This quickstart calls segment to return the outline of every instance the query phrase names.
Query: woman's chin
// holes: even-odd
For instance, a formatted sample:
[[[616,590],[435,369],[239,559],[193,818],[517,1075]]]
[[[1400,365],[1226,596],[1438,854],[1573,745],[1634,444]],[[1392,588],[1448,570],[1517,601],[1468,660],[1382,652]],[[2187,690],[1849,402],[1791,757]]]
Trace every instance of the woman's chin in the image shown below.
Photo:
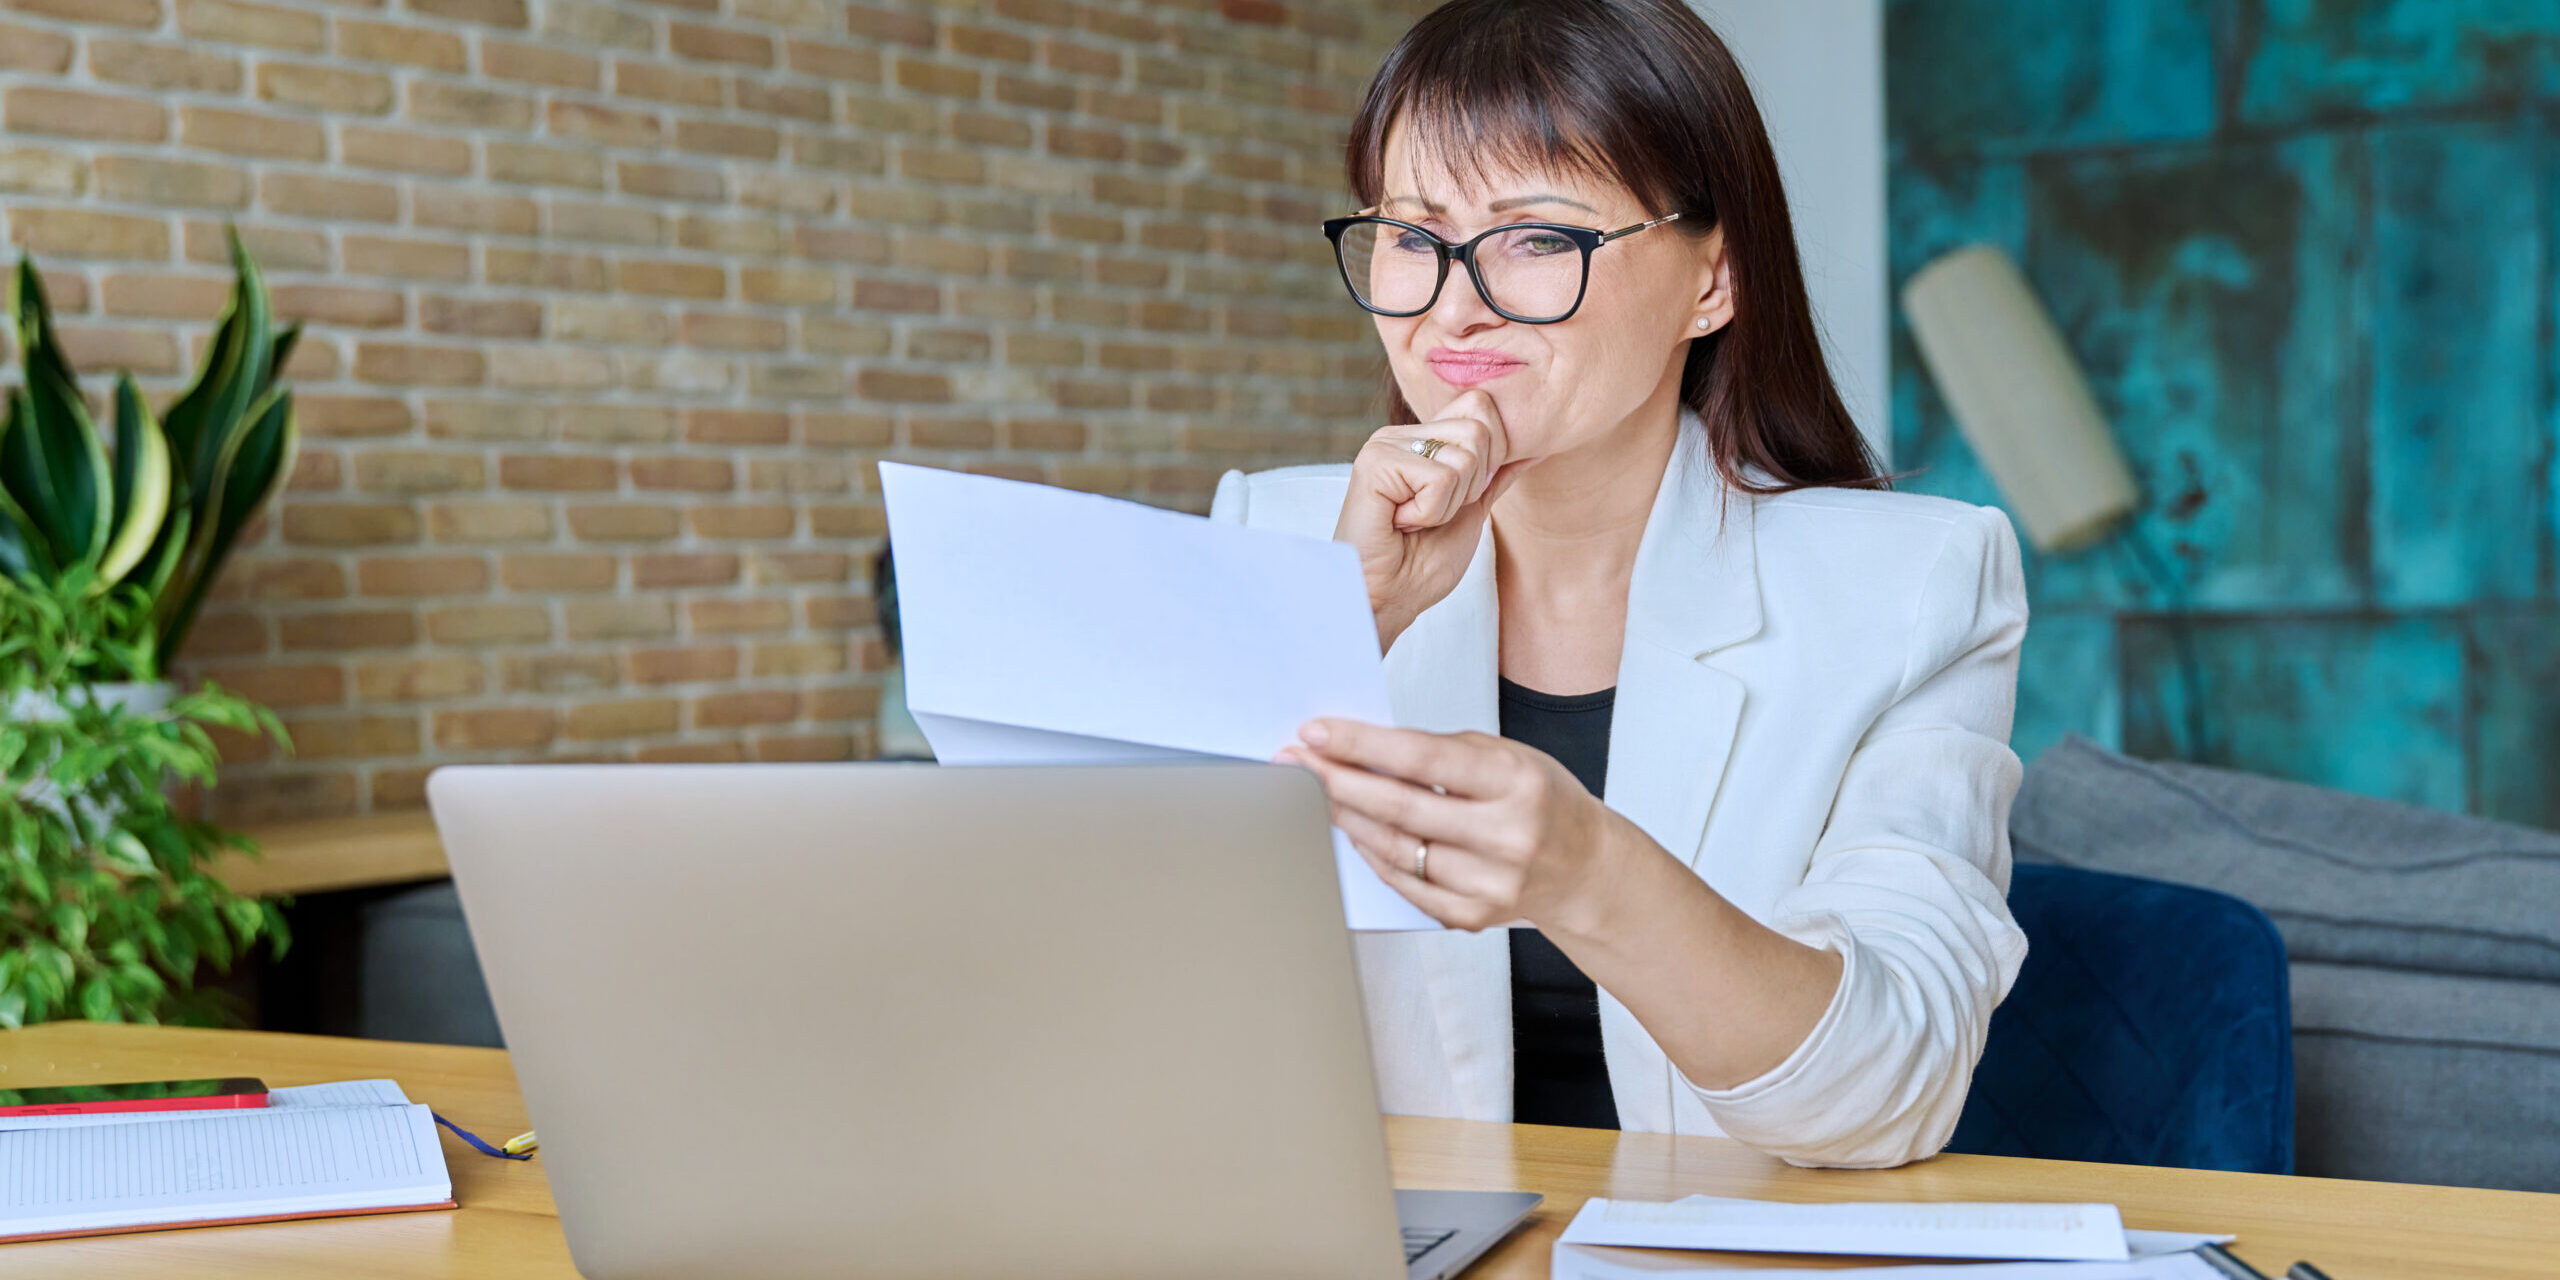
[[[1532,389],[1511,377],[1474,387],[1453,386],[1436,377],[1428,376],[1420,380],[1419,395],[1407,389],[1404,399],[1420,421],[1432,421],[1444,416],[1455,401],[1463,395],[1479,391],[1491,399],[1507,428],[1517,418],[1535,416],[1541,408],[1531,395]]]

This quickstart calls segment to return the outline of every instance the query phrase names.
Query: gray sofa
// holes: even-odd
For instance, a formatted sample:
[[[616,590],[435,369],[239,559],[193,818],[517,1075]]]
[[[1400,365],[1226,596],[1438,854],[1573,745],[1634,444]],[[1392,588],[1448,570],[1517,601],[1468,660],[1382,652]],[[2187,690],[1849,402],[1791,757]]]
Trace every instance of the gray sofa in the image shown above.
[[[2291,970],[2297,1085],[2297,1168],[2309,1175],[2560,1192],[2560,834],[2427,810],[2214,768],[2129,759],[2076,736],[2040,755],[2029,767],[2009,825],[2018,858],[2193,884],[2233,894],[2262,908],[2284,933]]]

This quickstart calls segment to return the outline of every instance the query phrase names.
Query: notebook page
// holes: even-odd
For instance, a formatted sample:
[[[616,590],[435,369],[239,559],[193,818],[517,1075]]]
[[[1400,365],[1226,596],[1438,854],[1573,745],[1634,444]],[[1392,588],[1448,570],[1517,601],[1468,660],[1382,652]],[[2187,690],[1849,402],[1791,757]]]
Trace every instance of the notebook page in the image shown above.
[[[1800,1204],[1697,1196],[1670,1202],[1589,1200],[1560,1238],[1570,1244],[1909,1257],[2125,1261],[2129,1255],[2119,1212],[2107,1204],[1975,1203],[1874,1203]]]
[[[279,1109],[361,1106],[407,1105],[408,1099],[394,1080],[378,1079],[283,1087],[270,1090],[266,1108],[231,1108],[197,1111],[184,1110],[61,1115],[0,1116],[0,1131],[39,1128],[78,1127],[105,1124],[200,1119],[228,1116],[252,1116]]]
[[[269,1108],[292,1107],[404,1106],[410,1101],[396,1082],[389,1079],[369,1079],[277,1088],[269,1092]]]
[[[434,1204],[452,1199],[451,1184],[427,1106],[267,1109],[181,1121],[0,1132],[0,1237],[218,1219]]]

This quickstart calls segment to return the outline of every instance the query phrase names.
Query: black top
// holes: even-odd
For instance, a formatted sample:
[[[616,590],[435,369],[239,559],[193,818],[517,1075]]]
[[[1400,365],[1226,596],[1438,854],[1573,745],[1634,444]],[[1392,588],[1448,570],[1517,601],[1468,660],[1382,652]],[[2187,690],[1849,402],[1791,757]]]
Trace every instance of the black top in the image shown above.
[[[1510,930],[1511,996],[1515,1056],[1514,1121],[1615,1129],[1618,1121],[1603,1054],[1596,985],[1557,947],[1536,929]],[[1574,696],[1549,695],[1502,679],[1499,683],[1499,721],[1501,736],[1538,749],[1559,760],[1595,797],[1603,795],[1615,689]]]

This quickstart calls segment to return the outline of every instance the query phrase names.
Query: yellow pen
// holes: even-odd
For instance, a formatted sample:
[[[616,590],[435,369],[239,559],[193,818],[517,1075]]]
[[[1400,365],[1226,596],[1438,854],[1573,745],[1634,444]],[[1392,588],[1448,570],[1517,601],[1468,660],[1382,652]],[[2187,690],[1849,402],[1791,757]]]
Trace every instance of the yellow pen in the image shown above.
[[[521,1155],[532,1152],[538,1148],[537,1134],[533,1131],[528,1131],[504,1142],[501,1149],[509,1155]]]

